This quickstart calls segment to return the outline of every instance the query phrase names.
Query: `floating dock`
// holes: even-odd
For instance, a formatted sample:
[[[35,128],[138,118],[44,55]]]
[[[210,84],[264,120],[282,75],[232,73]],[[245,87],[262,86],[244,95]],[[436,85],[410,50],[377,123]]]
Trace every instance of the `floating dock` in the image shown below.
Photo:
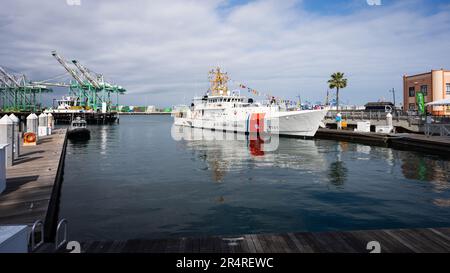
[[[44,224],[45,236],[46,240],[52,240],[56,230],[56,226],[58,219],[59,196],[62,180],[67,140],[66,135],[66,129],[58,129],[53,131],[52,135],[39,138],[38,146],[25,146],[21,148],[21,153],[18,159],[14,159],[13,166],[6,169],[6,189],[0,196],[0,225],[26,225],[31,226],[36,220],[42,220]]]
[[[422,134],[406,133],[394,134],[396,133],[384,134],[372,132],[359,132],[347,130],[326,129],[320,128],[314,137],[320,139],[330,139],[335,140],[355,142],[370,145],[384,146],[385,147],[421,151],[429,153],[446,155],[446,156],[450,155],[450,136],[426,136]]]
[[[106,241],[97,241],[81,242],[81,252],[86,253],[368,253],[374,250],[369,243],[374,241],[379,243],[381,253],[450,253],[450,228],[422,228],[420,229],[397,229],[332,232],[308,232],[273,234],[246,235],[229,237],[217,236],[190,238],[148,240]],[[54,252],[54,246],[49,243],[40,248],[38,252]]]

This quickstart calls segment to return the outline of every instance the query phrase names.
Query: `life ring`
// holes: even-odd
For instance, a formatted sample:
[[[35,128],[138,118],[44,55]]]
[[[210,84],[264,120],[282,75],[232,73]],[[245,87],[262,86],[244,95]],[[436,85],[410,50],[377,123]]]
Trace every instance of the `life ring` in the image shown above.
[[[24,134],[24,142],[27,143],[32,143],[36,142],[36,134],[31,132],[28,132]]]

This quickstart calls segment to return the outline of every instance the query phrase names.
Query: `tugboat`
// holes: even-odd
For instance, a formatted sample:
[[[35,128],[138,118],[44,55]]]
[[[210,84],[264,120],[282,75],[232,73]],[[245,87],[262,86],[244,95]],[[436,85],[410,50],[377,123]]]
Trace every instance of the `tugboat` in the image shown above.
[[[88,128],[87,130],[87,122],[83,119],[80,118],[82,117],[76,117],[76,119],[72,121],[71,125],[68,131],[68,138],[74,140],[86,140],[90,139],[90,132]]]

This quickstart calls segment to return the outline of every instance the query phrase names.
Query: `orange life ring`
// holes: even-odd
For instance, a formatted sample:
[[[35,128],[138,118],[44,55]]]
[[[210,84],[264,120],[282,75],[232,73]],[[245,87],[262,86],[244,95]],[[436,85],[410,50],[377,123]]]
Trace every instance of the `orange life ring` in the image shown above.
[[[36,142],[36,134],[31,132],[28,132],[24,134],[24,142],[27,143],[32,143]]]

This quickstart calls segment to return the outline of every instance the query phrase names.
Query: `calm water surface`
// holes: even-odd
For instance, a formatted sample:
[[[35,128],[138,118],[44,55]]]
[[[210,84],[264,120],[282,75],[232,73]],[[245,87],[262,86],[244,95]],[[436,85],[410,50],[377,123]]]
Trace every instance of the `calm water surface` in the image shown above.
[[[327,140],[304,140],[281,137],[278,150],[274,152],[262,152],[258,143],[244,139],[240,140],[186,140],[186,131],[171,131],[172,119],[167,116],[122,116],[119,125],[103,126],[91,126],[91,140],[83,143],[68,143],[60,216],[69,220],[70,240],[152,238],[209,235],[229,235],[259,233],[390,228],[450,226],[450,161],[441,157],[412,152]]]

